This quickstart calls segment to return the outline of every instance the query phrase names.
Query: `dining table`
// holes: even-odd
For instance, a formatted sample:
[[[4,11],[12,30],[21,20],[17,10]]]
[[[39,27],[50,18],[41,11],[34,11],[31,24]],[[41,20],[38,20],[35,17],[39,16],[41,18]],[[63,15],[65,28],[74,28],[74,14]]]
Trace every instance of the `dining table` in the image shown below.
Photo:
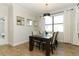
[[[47,43],[45,45],[45,54],[46,56],[50,56],[50,40],[52,36],[53,35],[30,35],[29,38],[29,51],[33,51],[34,47],[34,40],[38,40],[39,41]]]

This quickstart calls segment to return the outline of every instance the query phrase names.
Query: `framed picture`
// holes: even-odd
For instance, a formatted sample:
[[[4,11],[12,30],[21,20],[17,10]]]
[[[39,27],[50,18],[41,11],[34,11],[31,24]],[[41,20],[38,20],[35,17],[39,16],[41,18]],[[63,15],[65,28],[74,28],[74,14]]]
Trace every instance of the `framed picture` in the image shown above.
[[[23,17],[17,16],[17,25],[21,25],[24,26],[25,25],[25,21]]]
[[[27,19],[27,22],[26,22],[28,26],[32,26],[32,20],[31,19]]]

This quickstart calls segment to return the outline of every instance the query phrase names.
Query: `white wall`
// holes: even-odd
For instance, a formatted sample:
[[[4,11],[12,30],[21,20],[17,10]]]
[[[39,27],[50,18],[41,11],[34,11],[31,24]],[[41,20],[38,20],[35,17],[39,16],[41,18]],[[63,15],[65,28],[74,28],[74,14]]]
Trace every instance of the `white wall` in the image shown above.
[[[75,27],[74,32],[73,44],[78,45],[79,45],[79,35],[78,37],[79,29],[79,9],[76,5],[75,10],[76,10],[75,13],[75,26],[74,29]]]
[[[0,19],[0,36],[2,32],[3,33],[4,33],[5,21],[4,21]]]
[[[14,24],[13,26],[14,20],[14,10],[13,6],[14,8],[13,4],[9,4],[8,9],[8,21],[9,19],[8,24],[8,43],[11,45],[13,45],[14,33]]]
[[[65,10],[64,13],[64,18],[65,16],[64,21],[64,42],[71,43],[73,42],[73,34],[74,28],[73,28],[75,24],[74,25],[75,18],[75,14],[74,10]]]
[[[35,15],[30,11],[29,11],[21,6],[20,6],[17,4],[13,4],[13,16],[12,14],[13,18],[13,22],[12,20],[13,24],[14,25],[11,25],[13,28],[12,32],[13,31],[12,35],[13,33],[12,37],[13,35],[12,42],[13,40],[12,44],[13,46],[27,42],[28,42],[29,38],[29,35],[31,35],[31,33],[33,30],[33,26],[27,26],[26,23],[27,19],[36,20],[34,17]],[[16,16],[19,16],[25,18],[25,25],[23,26],[17,25],[16,20]],[[11,30],[11,29],[10,28],[10,30]],[[10,34],[11,34],[11,33],[10,32]],[[11,40],[10,39],[10,41],[11,41]]]
[[[0,4],[0,16],[5,18],[5,19],[4,23],[5,21],[4,29],[5,39],[0,39],[0,45],[7,44],[8,42],[8,6],[7,6],[4,4]]]
[[[41,20],[40,18],[38,22],[40,23],[38,23],[39,29],[39,30],[42,34],[45,30],[45,26],[43,25],[45,25],[44,21],[45,23],[44,18],[41,18]]]

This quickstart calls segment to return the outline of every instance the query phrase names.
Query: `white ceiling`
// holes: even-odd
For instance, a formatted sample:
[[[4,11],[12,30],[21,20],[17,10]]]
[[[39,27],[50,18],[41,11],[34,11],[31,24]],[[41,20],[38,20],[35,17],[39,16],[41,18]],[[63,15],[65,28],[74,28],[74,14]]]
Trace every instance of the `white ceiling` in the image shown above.
[[[48,6],[46,7],[45,3],[20,3],[20,6],[21,4],[24,8],[28,8],[29,10],[34,12],[38,14],[42,14],[46,12],[53,12],[57,10],[61,10],[60,9],[72,7],[76,5],[76,3],[48,3]]]

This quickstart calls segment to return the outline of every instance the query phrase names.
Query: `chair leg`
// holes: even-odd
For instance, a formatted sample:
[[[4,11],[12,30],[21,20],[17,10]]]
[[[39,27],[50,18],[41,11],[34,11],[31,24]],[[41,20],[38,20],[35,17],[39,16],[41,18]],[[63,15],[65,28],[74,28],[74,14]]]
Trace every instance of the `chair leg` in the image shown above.
[[[40,49],[40,42],[39,44],[39,51]]]
[[[58,41],[56,39],[55,45],[57,49],[58,46]]]
[[[52,55],[54,53],[53,50],[54,49],[52,44],[51,47]]]
[[[52,50],[52,55],[54,52],[53,51],[53,47]]]

